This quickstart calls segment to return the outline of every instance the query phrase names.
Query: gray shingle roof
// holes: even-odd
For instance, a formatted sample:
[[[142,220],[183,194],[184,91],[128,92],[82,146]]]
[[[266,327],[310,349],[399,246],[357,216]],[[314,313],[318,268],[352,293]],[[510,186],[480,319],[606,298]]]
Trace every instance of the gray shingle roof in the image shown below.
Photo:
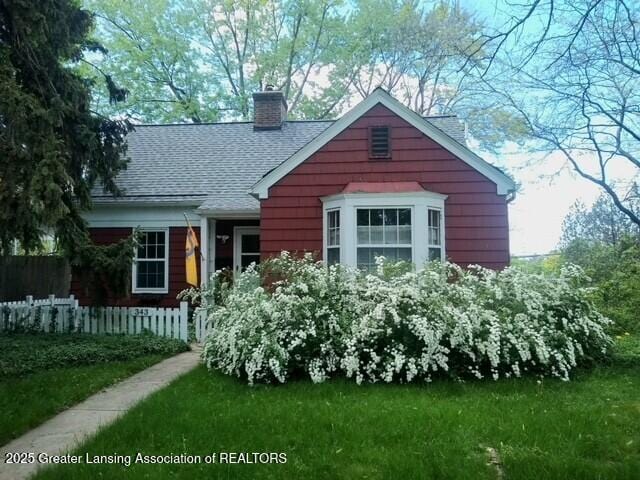
[[[130,159],[127,169],[119,174],[116,182],[123,191],[123,196],[116,198],[104,193],[101,188],[95,189],[93,194],[94,202],[101,203],[139,202],[144,203],[178,203],[191,204],[207,210],[257,210],[260,203],[247,193],[262,176],[285,160],[331,125],[334,121],[289,121],[284,124],[282,130],[255,131],[251,122],[205,124],[139,125],[128,137],[128,155]],[[461,143],[465,143],[463,126],[456,116],[427,117],[428,121]]]

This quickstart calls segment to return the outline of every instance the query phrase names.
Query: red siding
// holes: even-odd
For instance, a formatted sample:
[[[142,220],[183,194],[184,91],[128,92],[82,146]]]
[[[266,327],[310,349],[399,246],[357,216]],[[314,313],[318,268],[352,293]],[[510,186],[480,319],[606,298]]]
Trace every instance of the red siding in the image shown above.
[[[448,195],[445,205],[446,248],[449,259],[462,265],[477,264],[496,269],[502,268],[509,263],[508,228],[507,206],[505,196],[497,194],[496,185],[477,171],[384,107],[379,105],[375,107],[273,186],[269,192],[269,198],[261,201],[261,248],[263,256],[277,255],[282,250],[297,252],[307,251],[322,252],[322,205],[319,197],[339,193],[350,182],[418,181],[425,189]],[[387,125],[392,126],[392,160],[370,160],[368,150],[368,126]]]
[[[167,294],[132,294],[130,298],[122,299],[111,298],[107,300],[109,305],[132,306],[177,306],[180,302],[175,298],[179,292],[188,287],[186,283],[185,266],[185,251],[186,227],[169,227],[169,290]],[[128,237],[132,233],[132,228],[91,228],[90,233],[93,243],[100,245],[114,243],[121,239]],[[71,291],[79,300],[81,304],[86,305],[90,303],[86,290],[78,279],[74,277],[71,283]],[[200,238],[199,228],[193,227],[199,242]],[[200,261],[197,262],[198,273],[200,276]]]

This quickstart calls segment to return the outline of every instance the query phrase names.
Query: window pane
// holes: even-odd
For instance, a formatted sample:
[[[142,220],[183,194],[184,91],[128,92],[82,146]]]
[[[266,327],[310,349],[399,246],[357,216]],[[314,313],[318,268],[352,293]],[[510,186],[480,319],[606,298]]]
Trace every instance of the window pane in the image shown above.
[[[441,248],[429,248],[429,261],[437,260],[441,260]]]
[[[241,253],[255,253],[260,252],[260,239],[259,235],[253,234],[241,234]]]
[[[137,250],[137,258],[144,259],[161,259],[165,258],[165,232],[143,232]]]
[[[429,227],[428,232],[428,243],[431,245],[441,245],[441,210],[429,209],[428,212],[428,223]]]
[[[381,209],[371,209],[370,212],[370,217],[371,225],[374,225],[379,226],[383,225],[383,210]]]
[[[439,227],[440,225],[440,211],[438,210],[430,209],[429,212],[429,226],[435,227]]]
[[[369,244],[369,227],[367,226],[358,226],[357,229],[357,240],[358,244]]]
[[[246,269],[251,263],[255,262],[256,264],[259,263],[260,259],[260,255],[243,255],[245,254],[241,255],[241,266],[242,270]]]
[[[383,248],[383,254],[386,259],[394,262],[399,261],[411,261],[412,259],[411,248],[397,248]]]
[[[384,212],[384,225],[393,225],[393,226],[397,225],[397,218],[398,210],[396,209],[385,209]]]
[[[357,225],[360,226],[365,226],[369,225],[369,210],[365,209],[358,209],[357,212]]]
[[[339,210],[335,210],[327,213],[327,246],[339,245],[340,239],[340,214]]]
[[[401,244],[411,244],[411,237],[412,239],[411,232],[411,226],[402,226],[398,227],[399,232],[398,235],[398,243]]]
[[[399,209],[398,214],[399,221],[399,225],[411,225],[411,209],[406,208],[408,209]]]
[[[164,271],[165,261],[139,261],[137,264],[137,273],[136,286],[139,288],[164,288]]]
[[[439,228],[433,227],[429,227],[429,234],[428,243],[431,245],[440,245],[441,241],[440,236],[440,232]]]
[[[371,226],[370,229],[370,244],[382,244],[383,242],[383,228],[380,224],[380,226]]]
[[[373,264],[375,264],[375,259],[378,257],[385,257],[385,248],[381,248],[377,247],[379,248],[370,248],[371,252],[370,261]]]
[[[397,260],[411,262],[412,260],[412,249],[410,248],[398,248],[397,251],[398,251],[397,256]]]
[[[394,244],[398,243],[398,227],[395,225],[391,226],[385,226],[384,229],[384,243],[387,244]]]
[[[328,248],[327,251],[327,264],[330,265],[336,264],[340,263],[340,249],[338,248]]]
[[[371,249],[369,248],[358,248],[357,251],[357,261],[358,267],[362,266],[363,265],[368,265],[370,262],[370,253]]]

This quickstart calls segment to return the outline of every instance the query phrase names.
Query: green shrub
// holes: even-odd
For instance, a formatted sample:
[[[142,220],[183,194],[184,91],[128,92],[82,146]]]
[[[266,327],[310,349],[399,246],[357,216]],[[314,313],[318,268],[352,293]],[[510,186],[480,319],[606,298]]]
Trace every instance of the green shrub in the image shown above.
[[[627,236],[615,245],[609,245],[581,240],[576,240],[563,249],[563,258],[565,262],[571,262],[580,265],[592,280],[592,286],[597,287],[593,291],[593,299],[598,310],[613,320],[610,330],[615,334],[634,333],[640,333],[640,246],[637,239]]]
[[[162,355],[167,356],[188,350],[188,345],[180,340],[161,337],[149,334],[135,335],[46,334],[21,335],[0,335],[0,376],[15,376],[47,369],[67,366],[86,365],[114,361],[122,361],[150,355]]]

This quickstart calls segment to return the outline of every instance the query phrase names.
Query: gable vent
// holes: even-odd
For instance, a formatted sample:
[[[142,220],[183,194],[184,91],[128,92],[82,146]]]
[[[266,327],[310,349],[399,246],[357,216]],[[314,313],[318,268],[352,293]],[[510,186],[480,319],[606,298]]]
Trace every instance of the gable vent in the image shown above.
[[[375,127],[370,127],[369,133],[370,153],[370,157],[375,158],[391,158],[391,128],[387,126],[377,126]]]

